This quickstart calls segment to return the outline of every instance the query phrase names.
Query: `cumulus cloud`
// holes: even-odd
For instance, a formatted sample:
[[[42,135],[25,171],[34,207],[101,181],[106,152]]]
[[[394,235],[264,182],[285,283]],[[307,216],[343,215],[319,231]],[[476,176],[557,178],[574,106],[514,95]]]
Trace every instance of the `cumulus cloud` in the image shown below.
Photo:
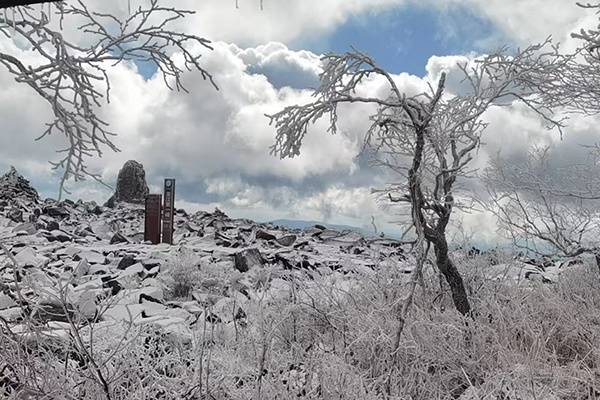
[[[320,57],[312,52],[306,51],[291,51],[284,44],[277,42],[269,42],[268,44],[242,50],[236,46],[232,45],[232,50],[248,67],[249,72],[266,76],[271,84],[277,88],[288,86],[298,89],[313,88],[318,86],[319,76],[322,70],[320,64]]]
[[[372,214],[382,226],[394,219],[392,210],[382,210],[370,193],[371,187],[381,187],[394,177],[371,167],[358,157],[372,107],[351,105],[340,109],[340,134],[327,134],[327,121],[320,122],[309,131],[300,156],[290,160],[279,160],[268,153],[275,131],[263,114],[273,113],[290,104],[305,103],[313,100],[307,86],[313,86],[321,69],[320,54],[291,50],[284,42],[293,40],[316,24],[315,34],[327,32],[352,14],[370,12],[363,1],[338,2],[331,0],[310,3],[265,0],[266,10],[250,9],[250,3],[242,1],[240,10],[222,2],[204,1],[194,22],[207,27],[206,32],[235,42],[215,42],[215,50],[204,55],[203,65],[213,72],[220,90],[216,91],[196,73],[186,74],[184,82],[190,90],[190,94],[168,91],[159,75],[145,80],[133,64],[121,64],[109,70],[112,87],[111,102],[101,112],[118,136],[115,140],[122,153],[105,153],[102,159],[92,160],[91,167],[102,175],[106,182],[114,182],[119,169],[127,159],[136,159],[144,164],[152,191],[160,191],[162,177],[178,178],[178,206],[192,209],[221,207],[235,216],[264,220],[280,218],[327,219],[335,223],[369,225]],[[33,139],[41,133],[50,116],[48,105],[23,84],[18,84],[4,71],[0,76],[0,116],[4,124],[0,136],[0,168],[13,164],[29,177],[47,196],[56,193],[56,176],[50,171],[46,160],[56,158],[54,151],[64,145],[64,138],[54,136],[34,144]],[[593,119],[574,118],[562,142],[556,133],[544,131],[537,117],[522,107],[515,106],[507,108],[492,108],[484,117],[490,124],[474,164],[481,169],[498,150],[510,157],[522,157],[530,144],[549,144],[563,150],[566,160],[576,158],[582,142],[588,144],[600,139]],[[403,73],[394,75],[397,85],[409,95],[420,93],[444,71],[449,72],[448,91],[459,92],[461,84],[456,63],[472,60],[474,54],[430,57],[425,78]],[[110,192],[97,184],[72,185],[73,196],[104,201]],[[382,79],[369,79],[358,90],[363,95],[385,97],[389,91]],[[465,223],[491,237],[494,230],[487,219],[467,215]],[[25,58],[33,56],[8,41],[0,41],[0,50],[14,52]],[[248,20],[226,29],[224,22],[232,15],[239,19],[246,14]],[[382,10],[400,1],[376,1],[374,10]],[[270,40],[278,36],[283,41],[250,46],[246,44]],[[244,40],[241,27],[256,24]],[[315,22],[303,13],[307,10],[317,15]],[[256,23],[263,18],[272,18],[274,23]],[[464,0],[474,7],[480,7],[475,0]],[[492,2],[490,7],[503,7],[500,3]],[[319,21],[329,18],[329,26]],[[286,12],[295,17],[286,19]]]
[[[159,75],[145,81],[137,72],[134,65],[124,64],[111,68],[109,72],[112,86],[111,102],[102,109],[103,118],[111,122],[111,129],[119,133],[114,142],[122,151],[118,153],[106,152],[103,157],[90,162],[91,169],[100,173],[106,182],[113,182],[120,167],[128,159],[137,159],[145,165],[151,185],[160,189],[160,176],[176,176],[185,190],[181,194],[197,194],[191,187],[195,185],[203,189],[199,199],[189,196],[184,200],[213,203],[216,198],[234,207],[259,208],[277,207],[288,208],[293,197],[297,199],[303,195],[300,189],[305,181],[321,176],[351,176],[358,168],[355,158],[360,148],[359,136],[367,121],[341,121],[341,130],[349,134],[326,135],[326,122],[317,124],[307,137],[302,155],[290,160],[281,160],[269,154],[269,147],[274,141],[274,131],[264,114],[277,111],[286,105],[311,101],[310,91],[287,87],[277,88],[269,81],[270,77],[248,70],[251,65],[263,63],[276,52],[290,56],[281,58],[287,66],[290,60],[311,60],[310,70],[317,71],[320,67],[319,56],[305,52],[294,53],[281,44],[274,44],[243,51],[225,43],[215,43],[215,51],[205,57],[205,66],[213,72],[221,90],[216,91],[197,74],[186,75],[185,84],[192,89],[190,94],[168,91]],[[50,116],[43,102],[25,86],[13,83],[5,73],[6,89],[0,97],[0,109],[7,121],[2,140],[8,142],[2,148],[5,162],[12,160],[25,174],[37,176],[40,169],[50,177],[45,160],[53,158],[52,151],[63,145],[62,138],[57,137],[37,144],[32,140]],[[87,186],[71,185],[81,197],[99,200],[108,192]],[[31,104],[33,114],[13,102],[16,98],[20,104]],[[246,183],[248,179],[261,183],[250,185]],[[278,62],[273,59],[267,63],[274,65]],[[309,195],[315,190],[308,190],[304,195]]]

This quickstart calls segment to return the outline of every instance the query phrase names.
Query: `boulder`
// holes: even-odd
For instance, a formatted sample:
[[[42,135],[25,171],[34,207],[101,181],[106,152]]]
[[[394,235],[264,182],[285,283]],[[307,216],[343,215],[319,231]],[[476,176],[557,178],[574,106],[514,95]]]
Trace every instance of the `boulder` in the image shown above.
[[[110,240],[116,231],[116,227],[112,224],[104,220],[100,219],[100,220],[90,222],[89,228],[90,228],[92,233],[97,236],[103,239]]]
[[[264,263],[263,258],[259,250],[255,248],[249,248],[234,254],[234,259],[235,267],[238,271],[243,272],[247,272],[252,268],[256,266],[261,267]]]
[[[116,189],[114,194],[107,202],[104,206],[113,207],[118,202],[123,202],[139,204],[143,204],[149,192],[149,190],[145,178],[145,172],[142,164],[130,159],[123,166],[118,175]]]
[[[117,267],[117,269],[122,270],[124,270],[130,266],[135,264],[136,262],[135,257],[131,255],[125,255],[120,261]]]
[[[121,276],[134,275],[144,275],[146,271],[142,264],[140,263],[136,263],[132,265],[131,265],[124,269],[125,272],[121,274]]]
[[[62,242],[60,243],[68,242],[72,240],[72,237],[68,234],[67,233],[60,230],[54,230],[50,232],[50,235],[57,241]]]
[[[119,277],[107,276],[103,276],[102,278],[101,276],[102,286],[103,288],[112,290],[111,291],[111,296],[116,296],[123,288],[123,286],[119,283],[117,279]]]
[[[40,267],[47,264],[49,260],[48,258],[37,254],[35,250],[29,247],[24,247],[20,252],[16,254],[15,259],[21,267]]]
[[[292,246],[295,242],[297,238],[296,235],[290,234],[292,235],[286,235],[276,239],[277,243],[281,245],[282,246]]]
[[[59,206],[57,205],[55,206],[48,206],[43,208],[43,213],[47,215],[52,217],[65,218],[70,216],[70,212],[63,206]]]
[[[269,240],[275,240],[276,238],[276,236],[263,230],[258,230],[255,235],[256,239]]]

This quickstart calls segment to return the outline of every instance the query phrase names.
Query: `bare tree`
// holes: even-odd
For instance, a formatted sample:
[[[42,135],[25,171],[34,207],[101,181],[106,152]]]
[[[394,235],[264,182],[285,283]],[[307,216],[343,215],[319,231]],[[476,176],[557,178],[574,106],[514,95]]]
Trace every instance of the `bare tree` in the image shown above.
[[[485,111],[494,106],[507,106],[520,101],[532,110],[550,127],[561,128],[563,121],[553,116],[552,108],[546,105],[539,96],[540,82],[545,82],[545,77],[566,61],[548,40],[540,45],[534,45],[509,56],[507,48],[459,67],[463,77],[463,93],[449,93],[446,89],[446,74],[442,74],[434,87],[430,86],[430,92],[410,97],[403,93],[390,73],[381,68],[367,55],[355,51],[340,55],[328,55],[323,58],[324,70],[320,77],[320,85],[314,93],[316,100],[308,104],[291,106],[269,117],[277,130],[276,141],[270,150],[283,158],[298,155],[309,126],[324,116],[329,115],[329,131],[336,134],[339,104],[362,103],[374,105],[378,110],[370,118],[372,122],[365,140],[365,147],[376,165],[387,168],[398,175],[401,182],[380,190],[394,203],[404,203],[410,207],[413,229],[434,247],[437,267],[449,284],[456,309],[464,315],[469,314],[471,309],[461,277],[449,254],[446,232],[453,209],[468,205],[468,197],[460,194],[456,181],[470,173],[469,166],[480,143],[481,137],[487,125],[482,118]],[[358,94],[361,83],[372,77],[382,78],[389,87],[389,95],[385,97],[365,97]],[[418,250],[418,258],[425,257],[424,251]],[[422,260],[417,260],[417,265],[422,265]]]
[[[0,62],[16,81],[27,85],[49,103],[54,116],[39,139],[52,134],[65,135],[66,147],[58,151],[63,154],[58,161],[52,162],[53,168],[63,170],[59,193],[59,199],[66,190],[65,183],[68,179],[81,180],[88,176],[98,180],[98,176],[87,168],[86,161],[89,157],[101,156],[105,149],[119,151],[113,142],[114,133],[109,131],[108,123],[99,116],[99,108],[109,101],[110,83],[106,68],[126,61],[154,63],[162,74],[165,83],[170,89],[186,90],[181,80],[184,70],[197,70],[216,87],[210,73],[200,65],[200,56],[193,49],[195,45],[211,50],[210,40],[171,29],[172,24],[194,12],[164,5],[158,0],[151,0],[131,11],[127,17],[121,17],[91,9],[81,0],[69,2],[58,2],[37,6],[22,6],[9,9],[0,9],[0,35],[23,42],[36,54],[38,61],[36,65],[28,65],[16,55],[0,52]],[[81,38],[67,38],[62,30],[63,24],[67,20],[78,21]],[[176,62],[172,55],[176,51],[183,56],[183,63]],[[99,89],[103,82],[107,89]]]
[[[586,253],[593,254],[600,269],[600,242],[598,238],[600,231],[600,169],[594,157],[589,157],[582,163],[562,166],[554,159],[549,148],[532,148],[526,160],[519,162],[508,162],[499,157],[491,161],[484,173],[484,179],[490,197],[486,207],[497,217],[500,230],[512,240],[515,246],[538,255],[569,257],[574,257]]]

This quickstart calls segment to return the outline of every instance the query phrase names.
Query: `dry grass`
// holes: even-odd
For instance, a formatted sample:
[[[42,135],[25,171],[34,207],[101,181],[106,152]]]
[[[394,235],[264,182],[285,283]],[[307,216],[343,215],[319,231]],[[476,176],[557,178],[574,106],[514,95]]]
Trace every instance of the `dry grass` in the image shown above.
[[[248,322],[235,327],[235,334],[222,325],[198,322],[192,343],[183,347],[152,331],[128,332],[132,339],[114,357],[106,361],[111,344],[120,336],[113,331],[98,334],[94,352],[108,378],[113,399],[298,399],[488,399],[493,400],[600,399],[600,278],[595,267],[579,268],[564,276],[560,283],[549,285],[519,285],[483,280],[480,270],[486,268],[481,257],[462,264],[476,314],[472,319],[465,319],[452,309],[446,295],[440,292],[437,276],[430,271],[425,277],[426,288],[419,289],[397,353],[391,352],[405,277],[391,268],[357,279],[334,278],[327,274],[313,274],[312,279],[294,274],[285,276],[289,290],[262,290],[265,281],[275,285],[282,277],[255,275],[261,284],[244,306]],[[107,398],[90,370],[66,357],[66,353],[45,346],[33,351],[3,329],[0,339],[0,369],[9,364],[11,381],[19,383],[15,389],[51,393],[49,397],[38,396],[32,398]],[[222,292],[244,284],[244,278],[216,280]],[[200,282],[223,272],[204,268],[197,277]]]

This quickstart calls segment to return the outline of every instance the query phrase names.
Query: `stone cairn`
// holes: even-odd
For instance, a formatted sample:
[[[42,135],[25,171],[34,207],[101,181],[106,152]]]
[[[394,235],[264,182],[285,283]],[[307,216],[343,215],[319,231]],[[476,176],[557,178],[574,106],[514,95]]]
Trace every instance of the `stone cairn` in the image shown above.
[[[15,168],[11,166],[10,170],[0,178],[0,199],[11,200],[17,197],[21,197],[33,201],[38,201],[39,197],[38,192],[31,186],[29,181],[19,174]]]
[[[112,208],[114,208],[117,202],[122,202],[138,204],[143,204],[149,192],[145,177],[145,172],[142,164],[133,160],[129,160],[123,166],[118,175],[116,189],[114,195],[106,202],[105,206]]]

